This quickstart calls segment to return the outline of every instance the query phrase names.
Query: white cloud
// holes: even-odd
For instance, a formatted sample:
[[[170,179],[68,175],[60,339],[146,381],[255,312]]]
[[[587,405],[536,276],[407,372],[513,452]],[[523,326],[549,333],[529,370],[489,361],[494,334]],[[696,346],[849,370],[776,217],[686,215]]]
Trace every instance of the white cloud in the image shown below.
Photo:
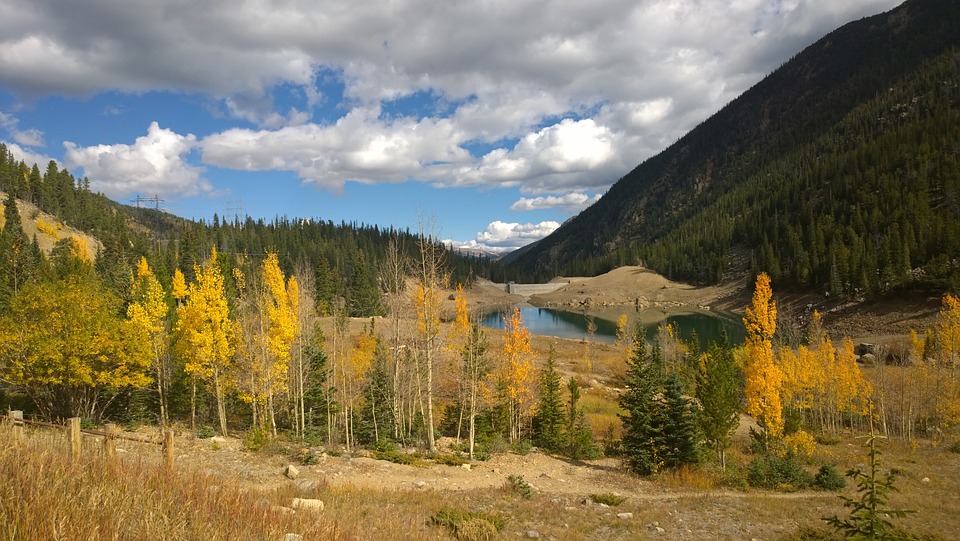
[[[526,211],[541,210],[555,208],[562,208],[572,214],[581,211],[599,200],[602,194],[596,194],[591,197],[581,193],[577,192],[567,194],[560,196],[543,196],[531,198],[522,197],[511,205],[510,210],[517,211]]]
[[[425,119],[418,121],[408,118],[401,118],[394,121],[381,121],[379,108],[356,108],[331,126],[308,124],[272,130],[233,129],[209,136],[200,142],[205,162],[228,168],[248,170],[282,170],[293,171],[306,181],[337,191],[346,181],[373,182],[400,182],[419,176],[431,167],[470,160],[469,153],[457,145],[464,138],[451,121],[444,119]]]
[[[184,158],[196,144],[196,137],[191,134],[184,136],[160,127],[157,122],[152,122],[145,136],[138,137],[132,145],[122,144],[79,147],[70,141],[64,142],[66,153],[65,160],[70,168],[82,168],[91,181],[91,189],[115,198],[125,197],[135,193],[166,195],[193,195],[212,191],[212,187],[202,176],[203,170],[187,163]]]
[[[23,130],[19,130],[19,121],[15,116],[0,112],[0,127],[4,128],[13,138],[15,142],[22,146],[37,147],[44,147],[43,132],[34,128]]]
[[[493,253],[506,253],[546,237],[560,226],[559,222],[551,221],[546,221],[535,224],[531,223],[524,224],[496,221],[489,224],[485,230],[477,234],[475,240],[461,242],[448,240],[443,242],[456,248],[485,251]]]
[[[6,0],[0,3],[0,87],[21,96],[163,91],[199,93],[214,97],[232,117],[252,123],[256,130],[234,128],[203,138],[203,157],[210,163],[244,170],[291,170],[307,181],[334,188],[347,181],[394,182],[414,178],[446,185],[517,185],[526,195],[604,189],[627,171],[678,138],[818,37],[847,21],[893,7],[902,0],[852,0],[832,2],[802,0],[664,1],[609,0],[581,1],[437,2],[433,0],[398,0],[387,3],[326,0],[320,9],[314,1],[252,2],[217,0],[171,4],[152,0]],[[455,105],[448,114],[386,120],[378,117],[383,103],[424,91]],[[202,189],[199,173],[182,162],[181,152],[162,159],[179,167],[177,190]],[[330,102],[316,82],[320,72],[332,74],[343,84],[343,101]],[[137,167],[139,181],[104,175],[106,186],[119,190],[153,182]],[[464,145],[507,141],[477,160],[468,155]],[[330,123],[314,124],[310,120],[321,103],[334,112]],[[303,96],[295,106],[279,105],[279,93]],[[23,145],[43,140],[41,132],[22,132]],[[129,158],[129,149],[116,152],[141,165],[150,160]]]

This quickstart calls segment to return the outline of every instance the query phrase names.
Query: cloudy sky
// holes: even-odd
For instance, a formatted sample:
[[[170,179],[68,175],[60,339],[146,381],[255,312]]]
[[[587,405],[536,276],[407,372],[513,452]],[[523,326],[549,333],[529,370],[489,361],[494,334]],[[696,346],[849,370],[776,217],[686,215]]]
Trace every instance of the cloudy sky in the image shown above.
[[[27,162],[55,160],[99,191],[120,202],[159,195],[167,211],[186,217],[211,219],[213,215],[313,217],[415,229],[420,215],[433,220],[439,236],[466,245],[508,250],[540,238],[600,197],[611,184],[643,160],[660,151],[816,39],[844,23],[893,8],[898,0],[398,0],[383,3],[359,0],[0,0],[0,140]]]

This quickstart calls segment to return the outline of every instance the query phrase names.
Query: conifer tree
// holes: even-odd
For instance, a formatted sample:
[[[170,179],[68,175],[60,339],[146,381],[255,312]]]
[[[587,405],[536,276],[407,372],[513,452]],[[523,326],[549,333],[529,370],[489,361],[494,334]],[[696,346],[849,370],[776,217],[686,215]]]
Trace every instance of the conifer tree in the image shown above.
[[[667,376],[663,389],[663,396],[658,415],[659,419],[659,435],[658,442],[660,459],[664,467],[671,468],[677,468],[683,465],[696,463],[698,459],[698,452],[697,448],[698,434],[695,417],[690,401],[684,394],[684,390],[680,378],[676,372],[672,372]]]
[[[17,206],[16,199],[8,193],[4,206],[4,222],[3,227],[0,231],[0,313],[8,308],[11,300],[23,286],[34,274],[40,263],[39,253],[33,249],[22,227],[22,221]]]
[[[539,398],[537,412],[533,418],[534,441],[537,446],[549,452],[557,452],[562,448],[564,440],[564,414],[562,401],[560,396],[561,388],[561,377],[556,368],[556,354],[553,345],[551,344],[546,365],[540,372]]]
[[[638,323],[633,340],[633,352],[627,363],[626,382],[626,391],[621,395],[620,404],[625,413],[619,415],[623,423],[623,438],[622,442],[626,461],[631,470],[638,474],[646,476],[656,472],[660,467],[656,443],[660,436],[656,420],[656,407],[655,396],[659,389],[659,368],[647,350],[643,326]]]
[[[580,393],[579,383],[572,376],[568,382],[569,400],[567,411],[566,444],[567,450],[567,456],[576,460],[596,458],[598,452],[594,440],[592,430],[587,422],[585,412],[579,407]]]

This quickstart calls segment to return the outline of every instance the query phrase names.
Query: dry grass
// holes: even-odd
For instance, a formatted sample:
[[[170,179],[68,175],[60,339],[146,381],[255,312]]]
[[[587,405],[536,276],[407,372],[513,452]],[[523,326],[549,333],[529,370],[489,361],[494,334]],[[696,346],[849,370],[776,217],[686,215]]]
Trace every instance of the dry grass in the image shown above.
[[[5,445],[0,451],[0,475],[5,481],[0,487],[0,521],[5,539],[136,539],[150,540],[187,539],[227,540],[236,539],[282,539],[286,533],[296,533],[312,538],[341,539],[346,538],[335,524],[303,514],[277,511],[277,499],[221,485],[217,479],[198,474],[169,474],[155,464],[135,463],[108,464],[99,456],[87,456],[74,465],[65,459],[63,447],[46,445],[43,440],[29,438],[18,446]]]

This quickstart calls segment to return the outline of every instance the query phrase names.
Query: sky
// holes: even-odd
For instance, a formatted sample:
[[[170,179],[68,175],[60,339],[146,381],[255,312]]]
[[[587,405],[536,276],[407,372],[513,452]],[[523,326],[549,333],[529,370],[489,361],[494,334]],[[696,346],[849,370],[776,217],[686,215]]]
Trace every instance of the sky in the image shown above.
[[[163,210],[188,218],[315,218],[417,230],[422,223],[431,234],[462,247],[503,253],[542,238],[598,199],[618,178],[665,148],[814,41],[845,23],[894,8],[898,0],[503,0],[200,0],[0,0],[0,140],[20,158],[44,168],[51,158],[79,178],[89,177],[91,189],[122,203],[153,197]]]

